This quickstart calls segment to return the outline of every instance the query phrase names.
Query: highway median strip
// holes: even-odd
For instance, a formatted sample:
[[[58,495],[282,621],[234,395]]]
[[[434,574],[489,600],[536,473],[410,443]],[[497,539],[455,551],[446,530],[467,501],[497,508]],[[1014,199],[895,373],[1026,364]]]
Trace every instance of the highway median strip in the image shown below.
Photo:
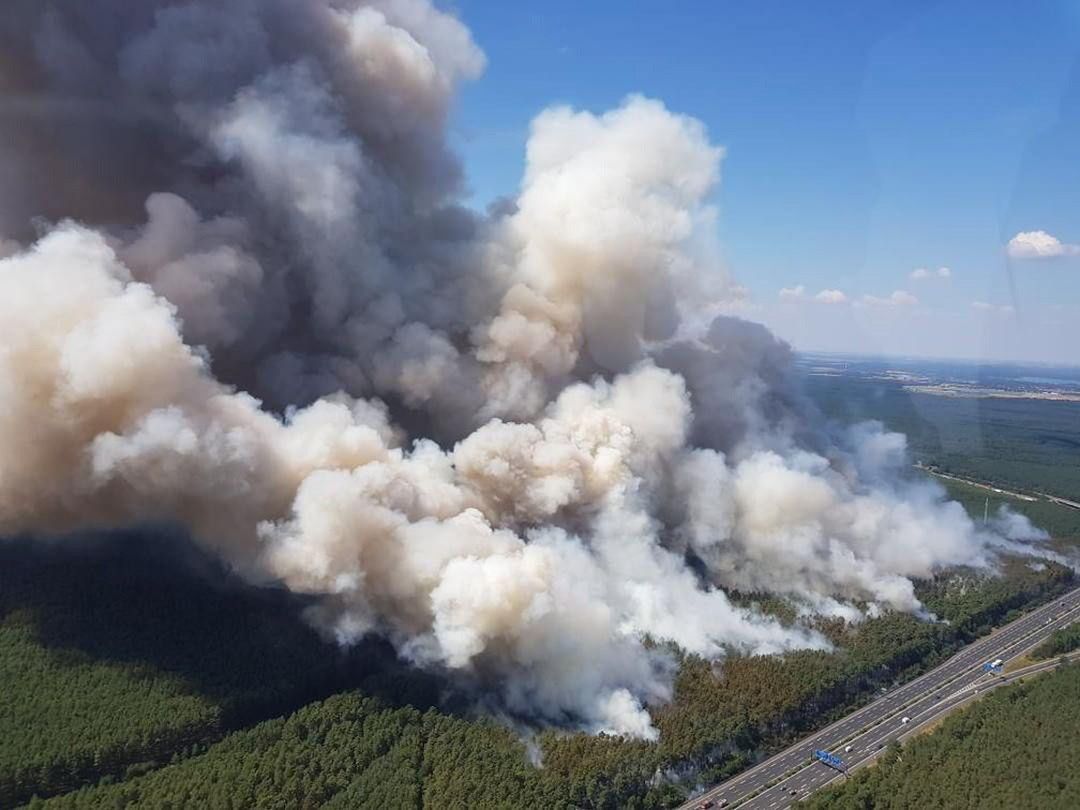
[[[802,746],[816,746],[826,750],[845,745],[861,738],[908,709],[935,696],[930,694],[953,686],[962,679],[971,677],[977,660],[984,655],[986,650],[1018,624],[1026,631],[995,652],[999,658],[1041,633],[1052,630],[1064,620],[1072,621],[1071,615],[1080,609],[1080,601],[1062,608],[1061,601],[1076,596],[1079,589],[1075,589],[1017,619],[1012,625],[1006,625],[960,650],[937,667],[900,686],[893,695],[878,699],[835,721],[826,728],[764,760],[745,772],[687,802],[683,807],[692,807],[703,800],[719,798],[720,794],[755,776],[777,758],[792,755]],[[830,731],[863,713],[882,707],[881,701],[910,692],[914,693],[875,721],[860,726],[858,730],[831,744],[824,743]],[[788,780],[816,762],[811,759],[800,759],[799,764],[744,795],[731,800],[728,806],[733,810]],[[941,706],[959,698],[961,704],[969,697],[961,697],[968,687],[979,683],[980,672],[973,681],[948,696],[940,697],[930,705],[915,714],[911,720],[922,718],[929,712],[930,716],[913,724],[911,730],[899,736],[903,739],[941,712]],[[969,663],[964,663],[955,674],[928,690],[919,692],[919,688],[943,668],[953,665],[960,655],[973,660]],[[868,751],[868,755],[852,767],[856,767],[876,758],[877,753]],[[1036,641],[1007,656],[1011,659],[1035,646]],[[1061,611],[1044,623],[1037,623],[1047,612]],[[990,682],[989,687],[997,687],[1017,674],[1013,674],[1000,681]],[[1033,624],[1028,630],[1025,622]],[[835,777],[824,784],[831,783]]]

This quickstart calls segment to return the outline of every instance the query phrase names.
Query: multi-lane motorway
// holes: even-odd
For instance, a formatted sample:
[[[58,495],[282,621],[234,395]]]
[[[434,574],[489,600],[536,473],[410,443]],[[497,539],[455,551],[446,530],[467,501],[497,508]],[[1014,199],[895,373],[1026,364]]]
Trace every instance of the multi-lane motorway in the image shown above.
[[[1050,633],[1080,618],[1080,587],[965,647],[940,666],[914,680],[881,695],[878,699],[744,772],[692,799],[683,807],[692,809],[702,806],[772,810],[786,807],[842,775],[836,770],[812,758],[814,749],[827,750],[841,757],[849,769],[873,760],[892,741],[962,705],[984,690],[1002,682],[1002,677],[984,673],[982,664],[1000,658],[1007,662],[1042,642]],[[1020,670],[1008,676],[1011,680],[1023,674]]]

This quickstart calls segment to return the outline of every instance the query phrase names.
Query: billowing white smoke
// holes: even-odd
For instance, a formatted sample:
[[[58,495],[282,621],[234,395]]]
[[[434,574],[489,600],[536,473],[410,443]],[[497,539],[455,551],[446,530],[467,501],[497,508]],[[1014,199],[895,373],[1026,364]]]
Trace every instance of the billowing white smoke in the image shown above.
[[[309,618],[343,643],[382,633],[409,659],[485,684],[511,709],[558,722],[653,737],[646,705],[669,697],[671,663],[643,637],[670,641],[702,655],[826,646],[822,637],[733,606],[723,589],[787,594],[806,610],[852,617],[883,608],[918,611],[911,580],[951,564],[988,565],[996,548],[1038,533],[1015,515],[981,531],[934,486],[904,479],[904,439],[870,424],[830,439],[791,381],[789,349],[758,326],[723,316],[698,329],[703,313],[736,293],[713,258],[709,199],[722,158],[699,124],[638,96],[602,116],[560,108],[541,113],[532,126],[523,185],[515,202],[484,220],[455,204],[461,175],[442,138],[454,86],[482,70],[483,58],[461,23],[419,0],[271,0],[230,3],[99,0],[64,10],[17,0],[0,25],[0,78],[14,99],[0,127],[0,262],[0,534],[176,521],[254,582],[274,581],[319,598]],[[35,236],[33,216],[59,221]]]

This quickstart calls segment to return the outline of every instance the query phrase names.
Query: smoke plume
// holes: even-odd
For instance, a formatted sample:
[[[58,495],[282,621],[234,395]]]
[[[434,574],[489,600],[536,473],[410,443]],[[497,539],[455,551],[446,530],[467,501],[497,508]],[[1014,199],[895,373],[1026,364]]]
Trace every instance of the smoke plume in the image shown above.
[[[558,107],[533,120],[521,186],[513,201],[484,217],[461,205],[462,170],[446,143],[446,121],[457,86],[481,74],[485,58],[462,23],[423,0],[98,0],[76,3],[9,0],[0,21],[0,459],[0,534],[41,533],[175,521],[254,583],[278,583],[318,598],[308,618],[342,643],[381,633],[408,659],[483,685],[509,709],[553,722],[654,737],[646,706],[670,696],[671,662],[645,636],[707,656],[828,646],[821,636],[733,605],[727,591],[768,592],[792,598],[808,612],[921,611],[911,580],[952,564],[982,565],[1039,533],[1016,516],[979,528],[935,486],[906,477],[904,438],[870,423],[839,434],[827,428],[793,383],[789,348],[757,325],[715,313],[740,294],[716,258],[710,202],[723,156],[699,123],[636,95],[604,115]]]

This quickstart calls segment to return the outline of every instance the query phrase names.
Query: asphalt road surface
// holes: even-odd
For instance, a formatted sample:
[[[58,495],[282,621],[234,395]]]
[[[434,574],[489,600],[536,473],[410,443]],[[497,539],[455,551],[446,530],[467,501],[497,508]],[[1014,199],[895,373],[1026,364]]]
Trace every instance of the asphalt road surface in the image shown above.
[[[910,737],[921,733],[953,711],[963,707],[994,689],[1030,675],[1037,674],[1057,667],[1062,657],[1073,659],[1080,657],[1080,653],[1073,652],[1066,656],[1061,656],[1024,667],[999,678],[987,678],[977,689],[967,688],[952,693],[929,710],[911,720],[900,734],[895,734],[895,728],[891,726],[884,728],[886,734],[877,744],[888,743],[894,739],[904,742]],[[884,750],[872,744],[863,752],[853,749],[847,761],[848,767],[846,774],[837,771],[823,779],[817,773],[814,780],[802,780],[806,796],[817,789],[846,778],[847,774],[873,762]],[[790,796],[790,789],[799,789],[798,782],[793,785],[777,786],[781,797],[786,790],[792,802],[805,796]],[[771,796],[763,806],[781,807],[780,801],[771,801],[777,796]],[[744,803],[738,807],[750,807],[755,805]]]
[[[873,760],[891,742],[961,706],[979,693],[1023,674],[1021,670],[1004,677],[985,673],[982,664],[1000,658],[1007,662],[1031,649],[1055,631],[1080,617],[1080,587],[968,645],[934,670],[881,695],[876,700],[753,767],[685,803],[684,808],[696,808],[709,800],[717,807],[776,810],[803,798],[844,774],[812,758],[814,749],[826,750],[842,758],[849,769]],[[909,724],[901,723],[903,717],[909,717]],[[1049,662],[1032,670],[1054,665]],[[851,752],[843,751],[850,744]]]

